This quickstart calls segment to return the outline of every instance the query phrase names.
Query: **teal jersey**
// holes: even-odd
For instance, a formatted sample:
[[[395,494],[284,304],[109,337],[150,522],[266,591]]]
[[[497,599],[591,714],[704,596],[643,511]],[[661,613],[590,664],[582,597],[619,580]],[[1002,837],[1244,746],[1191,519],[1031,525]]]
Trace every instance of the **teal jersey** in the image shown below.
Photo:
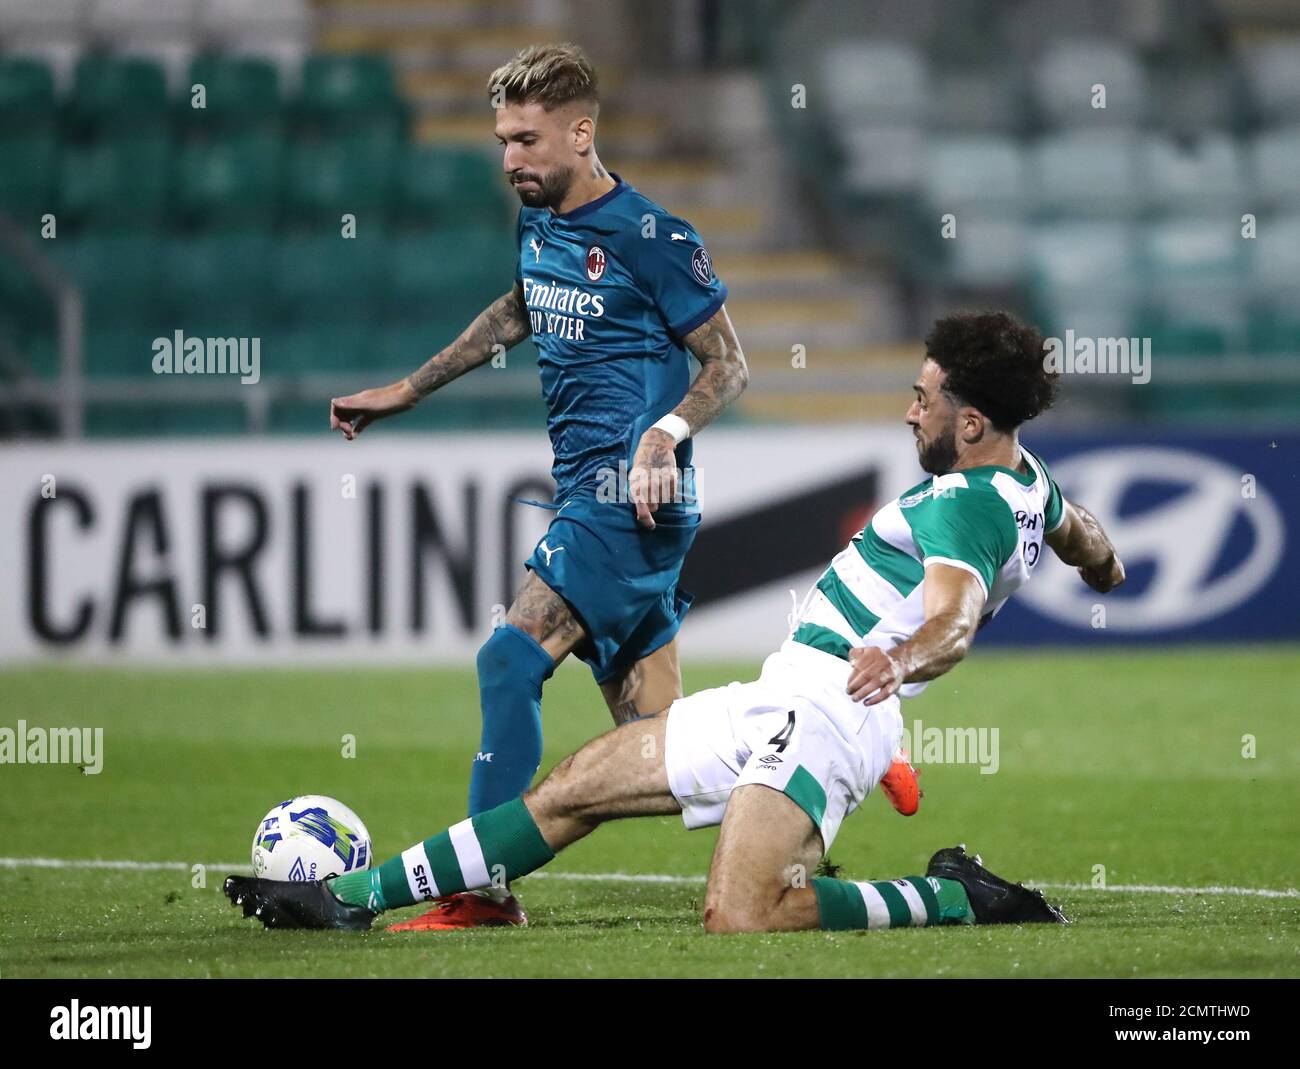
[[[671,215],[614,174],[615,188],[593,201],[561,215],[548,209],[524,207],[519,212],[517,280],[522,286],[536,349],[552,447],[557,501],[629,462],[643,432],[682,401],[691,380],[690,358],[682,339],[719,310],[727,296],[698,234],[688,222]],[[692,444],[688,439],[677,448],[678,467],[690,465]]]

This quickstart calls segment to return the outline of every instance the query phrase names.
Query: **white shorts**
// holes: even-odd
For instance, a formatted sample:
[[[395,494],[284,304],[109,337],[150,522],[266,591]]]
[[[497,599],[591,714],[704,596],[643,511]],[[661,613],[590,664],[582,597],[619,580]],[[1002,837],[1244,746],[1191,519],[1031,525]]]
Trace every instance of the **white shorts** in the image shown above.
[[[670,789],[682,808],[683,821],[689,829],[720,824],[732,790],[738,785],[760,782],[783,792],[805,811],[820,831],[824,849],[829,849],[844,818],[859,806],[888,770],[901,740],[903,727],[897,695],[870,707],[851,700],[845,690],[849,672],[848,662],[802,644],[788,641],[765,661],[759,680],[702,691],[675,701],[669,709],[666,729],[665,758]]]

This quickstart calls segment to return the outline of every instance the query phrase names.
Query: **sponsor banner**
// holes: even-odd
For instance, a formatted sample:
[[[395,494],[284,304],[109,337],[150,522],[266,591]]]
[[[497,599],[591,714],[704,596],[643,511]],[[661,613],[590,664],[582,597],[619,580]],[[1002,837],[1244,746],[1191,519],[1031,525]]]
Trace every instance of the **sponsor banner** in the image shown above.
[[[11,505],[0,518],[0,661],[110,663],[470,663],[503,613],[552,514],[513,499],[550,500],[549,448],[542,434],[386,436],[381,431],[350,445],[333,439],[274,441],[252,439],[24,446],[0,454],[0,473]],[[1292,464],[1300,437],[1027,437],[1026,442],[1048,462],[1066,494],[1087,503],[1112,532],[1129,569],[1129,583],[1106,599],[1095,595],[1049,553],[1031,582],[981,634],[978,643],[1229,641],[1300,637],[1296,534],[1300,529],[1300,497]],[[697,487],[705,517],[681,583],[697,597],[682,633],[684,657],[758,659],[784,639],[792,606],[873,510],[923,478],[907,428],[841,426],[807,429],[711,429],[697,445]]]
[[[23,446],[0,453],[0,475],[11,503],[0,519],[0,661],[73,661],[99,663],[471,663],[524,577],[522,564],[545,533],[551,512],[512,499],[551,500],[549,443],[541,434],[386,436],[381,429],[350,445],[336,439],[164,441]],[[698,606],[689,619],[690,656],[761,656],[784,638],[792,584],[806,586],[869,513],[882,487],[916,474],[908,435],[856,427],[771,432],[714,430],[697,450],[696,486],[706,521],[696,542]]]
[[[1300,639],[1300,435],[1152,435],[1024,436],[1027,443],[1044,459],[1065,495],[1084,504],[1102,521],[1126,565],[1126,584],[1102,598],[1048,552],[1032,580],[978,637],[981,644],[1230,642]]]

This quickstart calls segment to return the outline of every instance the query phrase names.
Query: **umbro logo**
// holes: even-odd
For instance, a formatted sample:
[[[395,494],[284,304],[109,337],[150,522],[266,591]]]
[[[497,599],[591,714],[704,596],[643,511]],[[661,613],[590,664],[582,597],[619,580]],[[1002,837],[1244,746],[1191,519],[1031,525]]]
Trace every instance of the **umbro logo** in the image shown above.
[[[782,759],[778,756],[774,754],[770,754],[760,759],[760,762],[767,765],[772,765],[780,763],[783,763]]]

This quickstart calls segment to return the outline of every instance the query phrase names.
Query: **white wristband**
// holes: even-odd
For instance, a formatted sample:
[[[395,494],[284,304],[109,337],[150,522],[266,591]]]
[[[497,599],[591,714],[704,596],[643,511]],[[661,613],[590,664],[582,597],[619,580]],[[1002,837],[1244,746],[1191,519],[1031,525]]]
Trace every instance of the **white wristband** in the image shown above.
[[[679,444],[690,436],[690,427],[686,420],[679,416],[669,413],[656,422],[653,427],[664,431],[673,437],[675,444]]]

